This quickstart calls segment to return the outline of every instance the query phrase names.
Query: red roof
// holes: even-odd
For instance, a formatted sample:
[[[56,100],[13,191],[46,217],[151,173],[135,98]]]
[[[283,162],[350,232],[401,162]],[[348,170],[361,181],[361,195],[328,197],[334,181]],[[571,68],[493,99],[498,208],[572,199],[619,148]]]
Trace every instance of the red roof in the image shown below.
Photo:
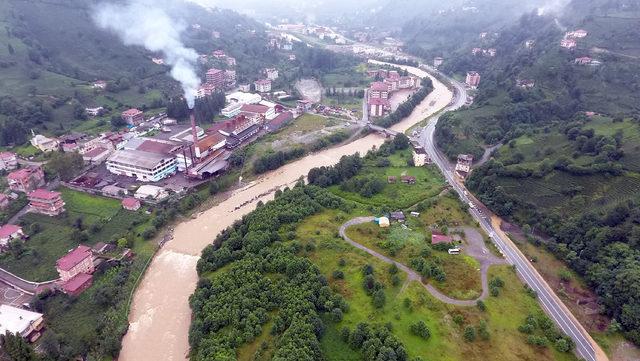
[[[386,99],[377,98],[373,98],[368,100],[368,104],[371,105],[377,105],[390,106],[390,101]]]
[[[163,155],[169,153],[175,149],[177,145],[169,144],[152,140],[144,140],[135,150],[141,151],[158,154],[162,154]]]
[[[443,234],[433,233],[431,239],[431,243],[434,244],[446,243],[450,243],[452,242],[452,238]]]
[[[258,104],[244,104],[239,111],[244,112],[260,114],[264,114],[270,109],[267,106]]]
[[[376,91],[388,91],[388,85],[382,82],[373,82],[371,85],[371,90]]]
[[[255,82],[255,84],[262,85],[271,84],[271,80],[267,79],[260,79]]]
[[[123,199],[121,203],[123,207],[127,209],[131,209],[136,208],[140,206],[140,202],[138,199],[130,197]]]
[[[91,257],[91,250],[88,246],[80,245],[78,247],[71,251],[61,258],[57,260],[56,264],[58,269],[66,271],[70,270],[81,262],[88,257]]]
[[[209,75],[214,75],[222,72],[224,71],[219,69],[213,68],[212,68],[208,70],[206,74]]]
[[[284,123],[294,118],[292,113],[287,111],[287,112],[280,113],[277,117],[271,120],[269,124],[270,129],[273,129],[278,128]]]
[[[89,158],[93,158],[98,156],[104,153],[108,149],[101,147],[97,147],[83,154],[83,156]]]
[[[85,273],[79,273],[72,278],[68,281],[63,284],[63,289],[65,293],[69,293],[73,294],[84,288],[86,284],[92,282],[93,276]]]
[[[7,152],[0,152],[0,159],[7,160],[12,160],[16,158],[16,154],[15,153]]]
[[[7,238],[14,234],[14,233],[18,232],[22,230],[22,228],[16,225],[8,224],[1,227],[0,228],[0,238]]]
[[[217,132],[213,133],[211,133],[204,137],[204,138],[197,142],[197,146],[199,147],[201,151],[203,151],[212,147],[213,146],[225,141],[226,138],[221,134]]]
[[[45,189],[36,189],[28,194],[28,197],[31,198],[43,199],[50,200],[55,199],[61,196],[61,192],[49,191]]]
[[[135,116],[143,113],[143,112],[135,108],[131,108],[133,109],[129,109],[123,112],[122,113],[123,116]]]

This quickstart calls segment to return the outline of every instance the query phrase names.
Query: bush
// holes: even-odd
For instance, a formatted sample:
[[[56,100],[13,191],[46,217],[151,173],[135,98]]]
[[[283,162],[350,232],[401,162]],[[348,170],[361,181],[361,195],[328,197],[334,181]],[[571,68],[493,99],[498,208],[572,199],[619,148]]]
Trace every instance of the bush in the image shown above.
[[[482,300],[478,300],[476,303],[476,305],[479,310],[484,312],[486,310],[486,306],[484,302]]]
[[[334,308],[331,313],[331,317],[334,322],[341,322],[343,318],[343,313],[341,309],[339,308]]]
[[[412,324],[411,323],[410,329],[413,334],[418,336],[424,339],[429,339],[431,335],[428,327],[424,321],[421,320],[417,322]]]
[[[343,272],[339,270],[335,270],[332,275],[334,279],[340,279],[340,280],[344,279],[344,274]]]
[[[383,308],[386,302],[386,297],[384,291],[385,290],[380,289],[376,291],[375,291],[373,295],[373,301],[374,307],[379,308]]]
[[[471,342],[475,341],[476,337],[476,333],[475,328],[471,326],[467,326],[464,330],[463,336],[466,342]]]

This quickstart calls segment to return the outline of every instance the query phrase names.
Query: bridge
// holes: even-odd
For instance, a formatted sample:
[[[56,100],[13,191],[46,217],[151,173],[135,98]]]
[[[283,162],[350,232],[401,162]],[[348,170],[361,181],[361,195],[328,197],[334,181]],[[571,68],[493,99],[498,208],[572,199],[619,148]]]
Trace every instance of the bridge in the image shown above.
[[[382,134],[386,137],[393,137],[398,136],[399,132],[370,123],[367,123],[366,126],[367,128]]]

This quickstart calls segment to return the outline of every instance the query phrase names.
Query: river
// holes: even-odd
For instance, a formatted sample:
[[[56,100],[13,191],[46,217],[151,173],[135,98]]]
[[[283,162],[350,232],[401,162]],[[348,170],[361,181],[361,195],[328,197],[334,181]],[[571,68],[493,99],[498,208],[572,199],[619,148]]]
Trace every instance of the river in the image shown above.
[[[175,228],[173,240],[169,241],[158,253],[151,263],[134,295],[129,321],[130,327],[123,340],[122,348],[119,360],[128,361],[157,360],[185,360],[189,354],[188,334],[191,312],[188,302],[189,296],[194,292],[197,282],[196,264],[203,248],[212,242],[218,233],[246,214],[254,210],[257,202],[271,200],[275,190],[295,183],[301,176],[305,176],[311,168],[335,164],[344,155],[349,155],[359,152],[363,154],[375,146],[379,146],[384,142],[384,138],[377,134],[372,134],[348,144],[314,153],[266,174],[248,186],[233,192],[231,196],[217,205],[199,214],[196,218],[183,222]],[[430,76],[434,85],[434,91],[422,102],[415,109],[411,115],[392,127],[393,130],[403,132],[446,106],[454,96],[445,85]],[[402,67],[421,78],[429,75],[421,69],[409,67]]]

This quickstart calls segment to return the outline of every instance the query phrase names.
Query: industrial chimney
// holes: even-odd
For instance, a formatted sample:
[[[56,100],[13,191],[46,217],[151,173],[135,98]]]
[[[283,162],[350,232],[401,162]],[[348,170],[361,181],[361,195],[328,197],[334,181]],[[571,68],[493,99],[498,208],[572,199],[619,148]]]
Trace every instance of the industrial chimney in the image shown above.
[[[198,148],[198,143],[197,145],[198,140],[195,116],[193,110],[191,110],[190,113],[190,117],[192,136],[193,140],[194,150],[196,157],[199,156],[200,152]],[[195,163],[195,158],[191,160]]]

